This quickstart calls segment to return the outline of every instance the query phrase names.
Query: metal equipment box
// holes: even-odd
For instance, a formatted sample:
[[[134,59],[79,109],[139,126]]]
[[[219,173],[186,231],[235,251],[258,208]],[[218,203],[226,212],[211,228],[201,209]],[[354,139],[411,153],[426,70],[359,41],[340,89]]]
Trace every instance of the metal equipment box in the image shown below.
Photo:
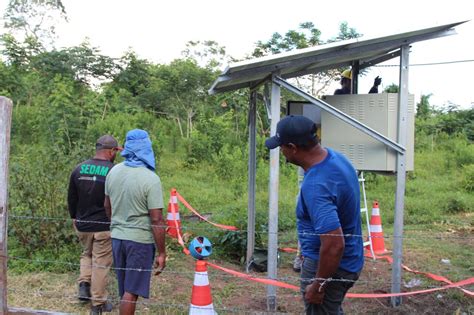
[[[310,103],[296,102],[288,102],[288,113],[304,115],[314,120],[320,129],[319,135],[323,146],[332,148],[344,154],[353,164],[357,170],[362,171],[396,172],[397,153],[377,140]],[[398,117],[398,93],[381,93],[379,94],[335,95],[322,97],[324,101],[392,140],[397,142]],[[414,96],[410,93],[408,103],[407,131],[406,156],[406,170],[411,172],[414,168]]]

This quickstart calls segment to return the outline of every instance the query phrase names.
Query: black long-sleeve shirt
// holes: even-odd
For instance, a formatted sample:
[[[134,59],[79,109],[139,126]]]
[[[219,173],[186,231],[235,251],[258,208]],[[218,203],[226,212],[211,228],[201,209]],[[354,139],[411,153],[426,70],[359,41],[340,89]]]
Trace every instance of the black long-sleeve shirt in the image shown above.
[[[110,228],[110,221],[105,212],[104,205],[104,198],[105,180],[108,173],[114,165],[111,161],[96,159],[90,159],[79,164],[71,174],[69,183],[68,194],[68,208],[71,218],[76,220],[76,226],[79,231],[84,232],[93,232],[108,231]]]

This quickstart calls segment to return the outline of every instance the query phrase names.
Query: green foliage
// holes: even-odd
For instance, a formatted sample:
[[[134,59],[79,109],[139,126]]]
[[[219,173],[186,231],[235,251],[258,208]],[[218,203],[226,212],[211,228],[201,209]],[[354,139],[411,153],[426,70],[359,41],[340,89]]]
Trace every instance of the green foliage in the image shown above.
[[[3,17],[5,21],[5,27],[11,31],[19,34],[25,38],[32,38],[37,41],[43,41],[48,44],[52,44],[55,34],[55,25],[59,19],[67,20],[65,8],[61,0],[10,0]]]
[[[454,142],[452,151],[453,159],[455,163],[456,167],[460,167],[472,165],[474,164],[474,146],[466,141],[463,136],[462,138],[455,142]]]
[[[397,93],[399,92],[399,88],[398,85],[391,83],[393,84],[388,85],[384,90],[385,93]]]
[[[81,120],[76,118],[80,117],[80,108],[74,104],[73,93],[73,87],[70,80],[63,80],[61,76],[56,76],[54,79],[52,93],[48,98],[48,102],[50,105],[47,111],[47,123],[49,127],[49,132],[52,138],[57,141],[58,145],[67,147],[70,150],[75,139],[79,139],[80,134],[84,127]]]
[[[219,176],[227,180],[235,178],[240,182],[245,179],[240,177],[245,173],[247,167],[246,158],[240,147],[232,147],[231,145],[225,144],[221,151],[218,154],[214,154],[213,159],[215,162],[216,169]]]
[[[461,177],[460,182],[462,187],[468,192],[474,192],[474,163],[471,164],[462,166]]]
[[[190,139],[186,140],[187,155],[186,164],[190,166],[202,161],[217,161],[221,156],[221,150],[226,143],[230,146],[239,146],[243,145],[234,129],[235,127],[232,120],[233,111],[230,111],[220,116],[216,116],[206,117],[202,116],[192,133]],[[228,158],[228,154],[222,154],[222,158]],[[225,166],[222,171],[225,177]],[[230,151],[229,147],[226,151]]]
[[[432,95],[433,94],[430,94],[426,95],[421,95],[420,100],[416,107],[416,118],[422,119],[426,119],[430,116],[431,112],[430,104],[429,103],[429,99]]]
[[[245,257],[247,242],[246,233],[239,231],[229,231],[227,232],[221,233],[218,243],[218,254],[223,255],[232,260],[242,263]]]
[[[84,154],[82,146],[78,146],[67,154],[56,144],[52,144],[49,148],[37,145],[17,145],[15,153],[10,160],[10,208],[11,218],[9,222],[9,238],[19,247],[19,251],[23,253],[29,258],[44,250],[58,254],[63,248],[68,248],[75,240],[72,223],[68,218],[66,203],[66,192],[69,174],[80,159],[79,155]]]
[[[197,164],[201,161],[209,161],[211,156],[210,144],[209,137],[196,130],[192,132],[191,137],[185,143],[187,151],[187,157],[185,162],[185,166],[192,167]]]
[[[321,43],[320,37],[321,33],[312,22],[307,22],[299,24],[299,30],[289,30],[284,36],[277,32],[272,35],[271,39],[266,42],[258,41],[255,49],[253,53],[253,57],[259,57],[271,54],[276,54],[285,51],[289,51],[295,49],[299,49],[317,45]]]
[[[355,28],[349,27],[348,23],[346,22],[341,22],[339,26],[339,31],[338,35],[334,38],[328,40],[328,43],[355,38],[358,38],[362,36],[362,34],[358,33]]]
[[[2,53],[6,58],[8,64],[12,65],[17,69],[21,69],[25,67],[29,64],[30,59],[34,58],[34,56],[39,55],[43,50],[41,46],[38,41],[31,38],[28,38],[23,42],[18,41],[12,34],[6,33],[1,35],[0,42],[3,46]]]
[[[448,200],[447,198],[444,208],[445,211],[450,214],[454,214],[463,212],[467,212],[468,208],[468,204],[464,198],[461,194],[453,194]]]
[[[150,70],[151,65],[145,60],[139,59],[134,52],[129,52],[121,58],[120,63],[121,71],[117,74],[115,76],[113,80],[113,84],[110,85],[113,89],[118,90],[122,89],[128,91],[134,97],[140,95],[148,88],[150,83],[151,69]]]
[[[71,242],[67,244],[62,244],[54,248],[41,246],[34,251],[27,247],[24,247],[18,242],[16,237],[9,237],[9,244],[8,253],[10,258],[8,262],[8,268],[16,273],[34,273],[46,271],[56,273],[76,272],[79,257],[81,252],[81,248],[76,236],[75,236],[71,226],[69,225],[60,230],[69,230],[71,235]]]
[[[217,250],[216,254],[239,263],[243,264],[245,259],[247,246],[247,233],[244,231],[227,231],[225,232],[220,232],[217,237],[217,241],[216,246]],[[257,229],[255,235],[255,247],[262,247],[262,232],[264,231],[264,227],[260,227],[260,229]]]
[[[193,59],[199,64],[204,66],[209,69],[216,69],[232,60],[232,58],[226,54],[225,47],[221,46],[216,42],[211,40],[205,41],[190,41],[186,43],[186,49],[182,51],[182,55],[187,59]]]
[[[102,80],[110,78],[117,68],[112,58],[100,54],[100,50],[95,47],[91,47],[87,41],[77,46],[60,50],[45,51],[29,57],[27,63],[28,67],[42,75],[43,80],[50,80],[59,75],[74,80],[76,84],[83,84],[92,85],[92,81],[97,80]]]
[[[448,104],[448,106],[438,111],[435,117],[436,127],[436,132],[443,132],[449,135],[462,134],[466,135],[470,141],[474,141],[474,108],[466,110],[458,110],[456,105]]]

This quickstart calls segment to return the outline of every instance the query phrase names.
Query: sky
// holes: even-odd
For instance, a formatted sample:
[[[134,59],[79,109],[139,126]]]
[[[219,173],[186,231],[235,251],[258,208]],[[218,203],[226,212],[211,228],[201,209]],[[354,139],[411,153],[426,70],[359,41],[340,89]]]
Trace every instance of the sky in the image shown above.
[[[235,58],[242,58],[252,52],[258,40],[267,41],[275,31],[283,34],[292,29],[297,29],[300,23],[310,21],[322,32],[321,39],[326,40],[337,35],[339,24],[344,21],[364,35],[370,37],[388,35],[467,20],[472,20],[456,28],[457,35],[412,44],[410,59],[409,90],[417,101],[421,94],[432,94],[430,104],[438,106],[451,102],[463,108],[471,108],[474,103],[474,94],[470,89],[470,81],[474,74],[474,62],[455,63],[427,66],[416,66],[414,64],[474,60],[474,12],[470,7],[470,1],[463,0],[439,1],[411,0],[386,1],[348,0],[332,1],[302,0],[283,1],[275,0],[245,0],[233,1],[203,0],[199,1],[181,0],[167,1],[145,0],[62,0],[70,22],[57,25],[57,47],[68,47],[80,44],[86,38],[104,54],[113,57],[120,57],[130,48],[141,57],[156,63],[167,63],[181,56],[187,42],[191,40],[213,40],[226,47],[227,53]],[[398,69],[394,67],[373,67],[359,82],[361,93],[369,90],[375,76],[383,77],[381,89],[393,83],[398,84]],[[0,0],[0,10],[5,8],[9,0]],[[391,65],[400,63],[397,57],[385,63]],[[334,87],[339,87],[336,81]]]

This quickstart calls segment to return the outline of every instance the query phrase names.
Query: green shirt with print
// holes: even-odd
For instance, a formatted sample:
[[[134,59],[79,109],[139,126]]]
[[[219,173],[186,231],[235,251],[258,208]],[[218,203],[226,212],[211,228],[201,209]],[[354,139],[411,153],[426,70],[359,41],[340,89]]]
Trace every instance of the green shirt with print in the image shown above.
[[[130,167],[121,162],[111,170],[106,177],[105,192],[110,198],[112,208],[111,229],[111,237],[116,239],[133,241],[147,244],[155,242],[153,237],[149,213],[149,209],[163,209],[163,197],[161,181],[157,174],[145,167]]]

